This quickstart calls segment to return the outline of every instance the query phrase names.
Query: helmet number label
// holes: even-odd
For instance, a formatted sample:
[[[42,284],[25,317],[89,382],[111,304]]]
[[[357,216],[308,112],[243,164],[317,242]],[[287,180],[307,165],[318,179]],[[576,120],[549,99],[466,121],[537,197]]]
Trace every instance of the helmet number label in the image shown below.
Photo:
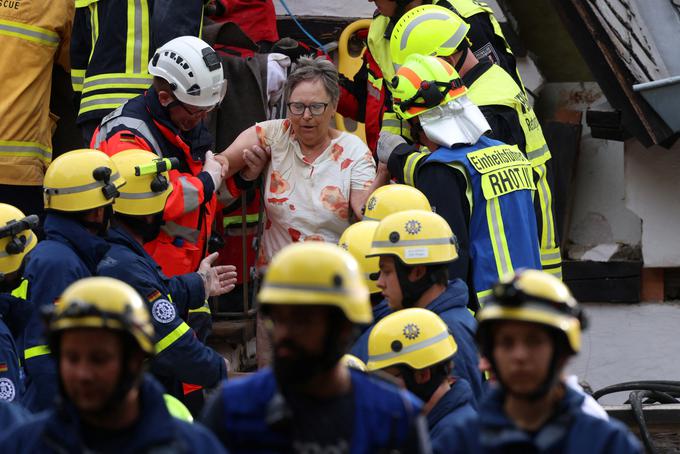
[[[404,254],[406,259],[420,259],[429,257],[429,253],[428,248],[424,247],[418,247],[416,248],[404,248]]]

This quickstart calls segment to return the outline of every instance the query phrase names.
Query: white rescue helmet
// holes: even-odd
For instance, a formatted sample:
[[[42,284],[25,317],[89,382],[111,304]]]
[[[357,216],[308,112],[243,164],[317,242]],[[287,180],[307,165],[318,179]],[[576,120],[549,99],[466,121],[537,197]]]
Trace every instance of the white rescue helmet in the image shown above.
[[[227,85],[220,58],[211,46],[204,41],[194,36],[181,36],[166,43],[157,50],[148,65],[148,72],[167,81],[172,86],[174,96],[183,103],[193,106],[210,108],[219,105],[226,93]]]

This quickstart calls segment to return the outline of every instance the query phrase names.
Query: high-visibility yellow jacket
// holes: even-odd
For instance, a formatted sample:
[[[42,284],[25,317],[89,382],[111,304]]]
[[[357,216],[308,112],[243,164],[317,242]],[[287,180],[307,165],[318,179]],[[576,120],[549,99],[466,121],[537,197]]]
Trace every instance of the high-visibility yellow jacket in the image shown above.
[[[51,161],[53,132],[56,127],[56,116],[51,115],[49,108],[52,77],[52,67],[55,62],[69,70],[69,48],[74,10],[73,0],[55,0],[48,3],[41,0],[26,0],[4,1],[0,2],[0,76],[3,86],[3,93],[0,99],[0,184],[41,186],[45,170]]]
[[[77,124],[90,120],[100,120],[128,100],[139,95],[150,86],[152,79],[147,70],[148,63],[156,48],[176,37],[185,35],[200,36],[203,11],[203,0],[75,0],[76,9],[73,42],[71,49],[72,68],[71,76],[78,109]]]

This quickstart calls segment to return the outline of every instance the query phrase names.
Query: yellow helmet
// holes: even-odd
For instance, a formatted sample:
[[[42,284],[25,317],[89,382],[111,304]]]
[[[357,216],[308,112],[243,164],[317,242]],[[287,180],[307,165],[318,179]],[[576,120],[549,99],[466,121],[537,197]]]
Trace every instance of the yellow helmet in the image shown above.
[[[146,305],[138,293],[129,285],[116,279],[105,277],[89,277],[77,281],[66,288],[57,302],[49,322],[49,333],[53,334],[77,328],[99,328],[126,332],[132,335],[142,350],[149,355],[154,354],[154,331]]]
[[[369,356],[367,367],[369,371],[373,371],[397,365],[406,365],[413,369],[420,370],[440,363],[453,357],[457,350],[457,345],[445,322],[433,312],[422,308],[410,308],[395,312],[381,319],[373,328],[370,334],[368,344],[368,352]]]
[[[368,291],[356,261],[350,254],[335,245],[319,242],[292,243],[285,247],[274,256],[265,275],[261,290],[258,296],[260,303],[264,305],[328,305],[340,308],[351,322],[362,324],[371,323],[372,313]]]
[[[380,221],[388,215],[401,211],[415,209],[428,211],[432,211],[430,203],[424,194],[414,187],[402,184],[390,184],[378,188],[367,199],[363,220]]]
[[[122,176],[127,182],[117,198],[113,208],[115,212],[128,215],[149,215],[158,213],[163,211],[167,200],[173,188],[169,181],[168,171],[173,168],[177,168],[178,162],[176,158],[164,159],[149,151],[131,149],[115,154],[112,158]]]
[[[466,37],[470,27],[461,17],[444,7],[433,5],[422,5],[410,10],[403,15],[396,24],[390,39],[390,46],[392,61],[398,65],[403,64],[409,55],[414,54],[441,56],[448,56],[456,52],[460,44]]]
[[[379,260],[377,257],[367,258],[366,254],[370,249],[373,236],[378,225],[377,221],[362,221],[351,225],[345,230],[339,240],[339,246],[350,253],[357,261],[364,274],[364,280],[371,294],[381,292],[376,283],[377,278],[372,280],[372,275],[376,276],[379,272]]]
[[[573,355],[581,348],[581,331],[585,326],[585,317],[577,302],[565,284],[559,279],[543,271],[526,269],[518,271],[504,277],[493,287],[492,294],[478,314],[478,321],[477,340],[484,349],[491,348],[492,334],[490,328],[495,321],[519,321],[535,323],[548,327],[560,333]]]
[[[456,238],[448,224],[442,217],[435,213],[421,210],[408,210],[389,215],[380,222],[373,238],[372,245],[367,257],[390,255],[398,257],[405,265],[431,265],[452,262],[458,258]]]
[[[362,360],[355,356],[350,354],[344,354],[341,359],[342,363],[347,367],[355,369],[362,371],[366,371],[366,364]]]
[[[445,104],[466,94],[466,88],[455,69],[450,64],[437,57],[425,56],[418,54],[412,54],[406,58],[405,62],[398,70],[391,83],[391,90],[393,97],[393,105],[395,112],[404,119],[409,119],[431,110],[440,105]]]
[[[55,159],[47,169],[44,180],[44,208],[70,212],[82,211],[112,204],[114,200],[118,195],[118,189],[125,184],[125,179],[121,177],[115,164],[106,154],[97,150],[84,149],[67,152]]]
[[[11,205],[0,203],[0,276],[16,272],[21,267],[24,257],[37,245],[37,238],[31,229],[36,228],[39,223],[39,218],[35,215],[31,215],[27,217],[18,209]]]

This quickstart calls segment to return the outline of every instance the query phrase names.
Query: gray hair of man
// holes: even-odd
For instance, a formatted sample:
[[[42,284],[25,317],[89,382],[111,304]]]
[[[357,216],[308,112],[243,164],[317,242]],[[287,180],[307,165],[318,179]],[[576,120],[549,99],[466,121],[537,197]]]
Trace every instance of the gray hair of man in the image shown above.
[[[330,102],[333,107],[336,107],[340,95],[338,71],[334,64],[324,57],[319,57],[303,56],[298,59],[287,79],[285,86],[285,99],[289,100],[291,92],[302,82],[320,80],[330,98]]]

